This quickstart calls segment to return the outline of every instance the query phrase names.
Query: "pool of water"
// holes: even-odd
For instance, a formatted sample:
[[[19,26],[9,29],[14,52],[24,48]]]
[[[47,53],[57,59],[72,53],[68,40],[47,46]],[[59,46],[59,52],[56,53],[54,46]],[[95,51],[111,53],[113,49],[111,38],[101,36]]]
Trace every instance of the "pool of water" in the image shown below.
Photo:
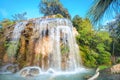
[[[79,69],[73,72],[58,72],[52,73],[44,72],[37,76],[32,77],[32,76],[23,77],[18,73],[20,72],[14,73],[12,73],[0,74],[0,80],[86,80],[84,77],[88,75],[94,74],[92,73],[95,71],[88,69],[86,69],[82,68],[84,69]]]

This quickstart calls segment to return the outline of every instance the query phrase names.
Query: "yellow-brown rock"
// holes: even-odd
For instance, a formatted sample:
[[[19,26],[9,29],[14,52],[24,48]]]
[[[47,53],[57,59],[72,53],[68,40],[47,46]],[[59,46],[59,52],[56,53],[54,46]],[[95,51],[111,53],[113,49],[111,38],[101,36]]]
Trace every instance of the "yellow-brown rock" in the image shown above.
[[[117,64],[115,65],[110,68],[112,74],[113,73],[120,73],[120,64]]]

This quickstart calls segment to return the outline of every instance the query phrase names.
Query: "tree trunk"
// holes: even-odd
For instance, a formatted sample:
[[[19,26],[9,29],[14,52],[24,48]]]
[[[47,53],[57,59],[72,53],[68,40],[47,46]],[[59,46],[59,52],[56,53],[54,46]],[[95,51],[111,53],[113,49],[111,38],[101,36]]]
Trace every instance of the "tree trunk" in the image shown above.
[[[115,55],[114,54],[115,50],[114,52],[115,46],[115,41],[113,40],[112,52],[112,63],[115,64],[116,62]]]

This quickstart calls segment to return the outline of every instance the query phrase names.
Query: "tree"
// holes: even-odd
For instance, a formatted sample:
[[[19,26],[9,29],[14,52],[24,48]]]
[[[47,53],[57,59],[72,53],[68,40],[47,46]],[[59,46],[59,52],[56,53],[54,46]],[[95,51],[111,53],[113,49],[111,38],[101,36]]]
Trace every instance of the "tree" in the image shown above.
[[[110,48],[111,44],[111,40],[112,41],[110,37],[108,32],[106,31],[98,31],[94,30],[92,25],[89,19],[85,18],[87,19],[83,19],[77,15],[77,16],[74,17],[72,21],[73,21],[73,24],[74,26],[77,30],[79,34],[76,38],[77,38],[77,42],[79,45],[81,57],[84,65],[88,67],[95,67],[99,65],[110,65],[111,63],[110,57],[111,55],[110,51],[111,47]]]
[[[102,21],[104,19],[109,19],[109,17],[111,17],[112,15],[112,17],[120,13],[120,1],[118,0],[94,0],[92,7],[90,8],[87,14],[87,15],[92,22],[94,24],[95,24]],[[118,19],[120,19],[120,18],[119,16],[117,19],[117,21],[113,22],[114,21],[110,22],[109,27],[109,31],[112,38],[112,49],[111,53],[112,51],[112,56],[115,56],[117,53],[117,56],[120,50],[119,48],[120,44],[119,46],[120,43],[119,42],[120,38],[119,40],[120,31],[119,33],[120,29],[119,24],[120,24],[120,20],[119,21]],[[115,58],[114,60],[111,61],[115,62]]]
[[[70,15],[67,9],[63,7],[63,6],[60,2],[59,0],[41,0],[40,4],[39,5],[40,12],[44,14],[44,16],[52,15],[61,14],[63,17],[68,18],[70,19]]]
[[[14,21],[18,21],[27,20],[27,18],[25,16],[28,14],[25,12],[23,13],[19,13],[11,16],[13,17]]]
[[[109,32],[112,39],[112,47],[111,45],[112,49],[111,51],[112,53],[112,59],[113,63],[116,63],[115,57],[118,56],[120,56],[120,52],[119,54],[120,50],[119,48],[120,46],[120,15],[117,15],[114,19],[114,21],[110,21],[106,26],[107,26]]]
[[[94,25],[95,24],[98,22],[102,21],[104,19],[102,18],[106,19],[104,17],[108,18],[115,15],[116,14],[120,12],[120,1],[118,0],[94,0],[92,7],[90,8],[87,14],[87,15]]]
[[[106,25],[108,28],[109,32],[111,35],[113,37],[117,39],[120,38],[120,14],[118,15],[114,18],[114,21],[107,22],[109,23]]]

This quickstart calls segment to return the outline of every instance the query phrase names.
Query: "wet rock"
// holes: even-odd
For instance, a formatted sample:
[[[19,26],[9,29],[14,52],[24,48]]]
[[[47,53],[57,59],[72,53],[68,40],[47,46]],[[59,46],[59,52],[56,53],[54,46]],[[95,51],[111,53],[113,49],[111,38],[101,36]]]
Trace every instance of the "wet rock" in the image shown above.
[[[39,70],[34,68],[30,69],[29,73],[36,75],[40,74],[39,73]]]
[[[80,35],[79,34],[75,27],[73,27],[73,32],[74,36]]]
[[[28,72],[27,68],[26,70],[21,71],[20,75],[23,77],[26,77],[28,73]]]
[[[40,68],[38,67],[26,67],[24,68],[19,72],[22,77],[31,77],[38,76],[41,72]]]
[[[24,77],[34,77],[32,74],[28,74]]]
[[[12,42],[6,51],[6,53],[4,56],[4,62],[16,62],[18,63],[20,68],[22,68],[25,66],[31,66],[36,65],[41,67],[45,70],[47,70],[50,66],[50,64],[54,64],[54,67],[57,67],[61,65],[62,63],[63,68],[65,68],[61,70],[65,70],[69,68],[67,67],[73,67],[68,65],[68,61],[73,61],[71,63],[72,65],[76,64],[77,62],[78,60],[75,61],[76,63],[74,63],[73,58],[70,58],[71,60],[68,59],[68,57],[75,57],[71,55],[78,54],[77,50],[80,50],[76,48],[73,47],[76,47],[76,43],[74,39],[74,35],[77,35],[77,33],[76,29],[72,27],[72,23],[69,20],[65,19],[55,18],[55,15],[51,16],[49,16],[41,18],[35,19],[31,19],[27,21],[23,21],[19,23],[18,23],[10,29],[10,31],[4,35],[6,35],[11,38],[8,38],[8,42]],[[67,47],[72,49],[63,50],[66,51],[63,53],[67,55],[68,56],[60,55],[62,51],[60,51],[61,46],[61,43],[65,45],[69,45],[69,47]],[[35,70],[31,70],[30,69],[31,73],[35,74],[39,73]],[[13,54],[11,61],[9,56],[9,54]],[[62,57],[65,57],[65,59],[60,63]],[[54,71],[51,70],[47,72],[53,73]],[[12,70],[12,66],[8,69]],[[10,28],[7,28],[5,32],[8,32],[6,31]],[[17,42],[19,43],[13,43],[13,41]],[[72,43],[72,46],[68,44]],[[27,73],[23,72],[23,75]],[[75,51],[75,53],[71,53],[74,51]],[[70,35],[72,35],[71,37],[69,38]],[[33,75],[31,74],[26,74],[29,75]],[[71,33],[73,32],[74,34]],[[18,37],[13,37],[16,36]],[[55,64],[58,63],[60,64]],[[75,66],[74,68],[76,68]],[[15,36],[12,36],[13,35]]]
[[[120,64],[115,64],[117,65],[113,65],[112,67],[105,69],[101,71],[100,72],[100,76],[96,79],[99,80],[120,80]]]
[[[18,71],[19,69],[17,64],[7,64],[1,68],[1,71],[4,72],[10,72],[14,73]]]

